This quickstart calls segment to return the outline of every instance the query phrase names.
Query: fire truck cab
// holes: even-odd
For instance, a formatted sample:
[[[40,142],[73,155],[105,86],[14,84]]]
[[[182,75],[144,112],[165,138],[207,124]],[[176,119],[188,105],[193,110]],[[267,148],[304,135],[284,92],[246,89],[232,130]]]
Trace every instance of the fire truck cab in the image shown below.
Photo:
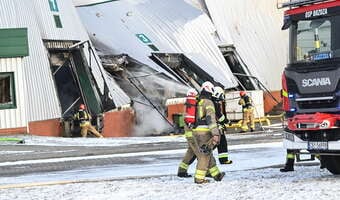
[[[282,75],[282,88],[283,108],[286,114],[287,125],[284,132],[284,147],[290,150],[294,150],[298,154],[306,153],[318,156],[323,165],[333,174],[340,174],[340,84],[339,80],[340,76],[340,0],[291,0],[282,4],[280,8],[286,8],[284,16],[284,23],[282,29],[289,29],[289,61]]]

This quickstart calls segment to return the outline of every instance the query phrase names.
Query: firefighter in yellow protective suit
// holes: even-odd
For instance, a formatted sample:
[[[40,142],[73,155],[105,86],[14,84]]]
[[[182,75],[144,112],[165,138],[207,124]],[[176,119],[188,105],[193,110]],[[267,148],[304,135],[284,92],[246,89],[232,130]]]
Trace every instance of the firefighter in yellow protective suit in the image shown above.
[[[194,139],[197,143],[198,147],[198,151],[196,155],[198,161],[197,163],[194,180],[195,183],[200,184],[210,182],[205,179],[208,172],[213,177],[215,181],[221,181],[226,173],[220,172],[216,164],[215,158],[213,157],[212,152],[215,146],[219,144],[220,138],[219,131],[217,126],[216,119],[214,104],[211,99],[213,94],[214,88],[213,84],[207,81],[203,83],[201,87],[201,91],[197,107],[196,124],[192,131]]]
[[[177,176],[180,177],[185,178],[190,177],[192,176],[187,173],[187,171],[189,167],[194,161],[197,158],[196,155],[198,152],[197,144],[193,137],[192,130],[193,127],[192,124],[185,124],[184,128],[186,140],[187,140],[188,146],[186,153],[182,160],[182,161],[179,166]],[[224,92],[222,88],[217,86],[215,88],[214,86],[213,100],[215,105],[216,116],[219,121],[216,123],[227,123],[224,121],[228,121],[224,115],[223,114],[221,109],[219,109],[220,105],[217,101],[218,100],[219,101],[224,99]],[[221,130],[220,130],[220,134],[221,136],[220,140],[220,144],[217,147],[219,160],[221,164],[230,164],[233,162],[230,160],[228,160],[228,153],[227,142],[225,136],[226,135],[221,135]],[[187,96],[189,96],[191,92],[192,93],[196,92],[194,95],[196,96],[197,94],[197,91],[193,89],[189,89]],[[207,176],[210,176],[209,172]]]
[[[248,130],[248,120],[250,124],[250,128],[251,132],[253,132],[255,128],[254,115],[254,109],[251,97],[247,95],[245,91],[240,91],[240,97],[241,97],[238,103],[238,104],[242,106],[243,120],[241,128],[242,129],[241,133],[243,132],[247,132]]]
[[[89,131],[95,135],[97,137],[103,138],[103,136],[96,130],[94,126],[91,125],[91,121],[92,117],[91,116],[86,110],[86,108],[84,104],[80,104],[78,112],[74,115],[74,120],[75,120],[79,121],[81,130],[81,133],[82,137],[87,137],[87,135],[88,131]]]

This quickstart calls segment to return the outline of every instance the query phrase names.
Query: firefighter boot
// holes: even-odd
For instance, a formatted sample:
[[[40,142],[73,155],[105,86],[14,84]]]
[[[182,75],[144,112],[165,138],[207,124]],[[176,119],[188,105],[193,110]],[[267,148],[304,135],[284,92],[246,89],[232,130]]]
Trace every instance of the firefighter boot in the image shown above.
[[[195,178],[194,182],[197,184],[203,184],[211,182],[210,181],[206,179],[199,179]]]
[[[188,178],[193,176],[191,175],[186,172],[178,172],[177,176],[183,178]]]
[[[220,164],[224,165],[225,164],[232,164],[232,160],[230,160],[226,157],[227,158],[219,158],[219,160]]]
[[[280,172],[285,172],[294,171],[294,159],[288,158],[290,159],[287,159],[286,163],[283,169],[282,167],[280,170]]]
[[[213,178],[215,179],[213,180],[217,181],[221,181],[225,175],[225,172],[221,172]]]
[[[234,162],[232,160],[228,160],[226,161],[225,161],[222,163],[220,164],[232,164]]]

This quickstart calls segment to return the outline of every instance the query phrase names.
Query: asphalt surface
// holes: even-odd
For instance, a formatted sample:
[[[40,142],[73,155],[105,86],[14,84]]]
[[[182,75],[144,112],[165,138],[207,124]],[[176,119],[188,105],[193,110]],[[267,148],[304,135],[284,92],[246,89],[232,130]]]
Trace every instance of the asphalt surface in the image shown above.
[[[0,152],[11,152],[10,154],[2,153],[0,161],[0,176],[13,176],[34,173],[60,171],[78,169],[85,166],[87,167],[106,166],[118,164],[145,164],[149,160],[139,156],[104,157],[98,158],[98,156],[131,153],[172,150],[185,149],[188,145],[184,142],[176,142],[164,142],[137,144],[132,144],[120,146],[51,146],[19,144],[14,145],[10,144],[0,145]],[[280,131],[267,133],[261,132],[241,134],[227,134],[228,145],[250,144],[261,143],[278,142],[282,141],[282,135]],[[73,158],[75,157],[84,157],[84,160],[61,160],[64,158]],[[39,160],[52,159],[49,163],[39,162]],[[36,160],[37,162],[30,162],[19,164],[16,162],[21,161],[33,161]],[[159,157],[156,159],[168,159],[163,157]],[[175,158],[170,155],[171,159]],[[178,160],[182,159],[178,156]],[[57,159],[59,157],[61,161]]]

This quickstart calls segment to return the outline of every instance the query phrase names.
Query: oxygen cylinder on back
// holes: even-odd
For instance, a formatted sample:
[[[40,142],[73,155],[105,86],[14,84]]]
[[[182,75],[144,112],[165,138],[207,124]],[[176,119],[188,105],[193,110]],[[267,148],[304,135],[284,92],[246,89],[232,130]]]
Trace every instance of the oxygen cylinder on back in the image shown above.
[[[186,105],[185,111],[185,115],[184,119],[185,123],[189,126],[194,124],[196,120],[196,107],[197,101],[196,97],[198,94],[198,92],[194,89],[190,88],[187,93],[185,107]]]

